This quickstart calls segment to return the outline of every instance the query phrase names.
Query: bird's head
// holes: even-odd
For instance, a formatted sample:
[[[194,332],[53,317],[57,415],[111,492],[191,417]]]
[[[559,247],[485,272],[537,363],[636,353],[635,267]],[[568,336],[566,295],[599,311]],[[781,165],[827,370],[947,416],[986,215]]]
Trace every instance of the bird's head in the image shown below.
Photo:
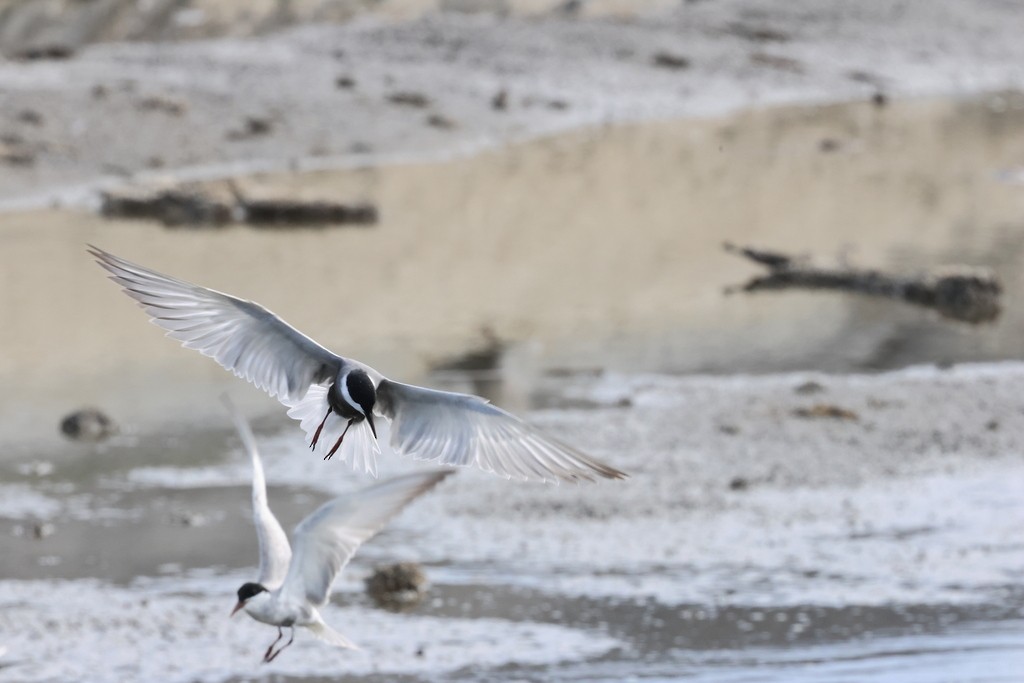
[[[260,595],[269,596],[266,588],[260,584],[250,582],[242,585],[237,591],[238,601],[231,613],[231,617],[240,610],[255,597]]]
[[[342,392],[346,399],[362,413],[376,438],[376,433],[373,416],[373,411],[376,401],[376,389],[368,374],[360,368],[352,371],[343,377]]]

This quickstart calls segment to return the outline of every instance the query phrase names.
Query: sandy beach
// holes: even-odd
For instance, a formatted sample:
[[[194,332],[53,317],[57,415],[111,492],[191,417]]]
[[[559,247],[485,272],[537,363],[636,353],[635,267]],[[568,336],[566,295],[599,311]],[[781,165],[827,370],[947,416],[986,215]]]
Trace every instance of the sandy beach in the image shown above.
[[[0,7],[0,381],[0,681],[432,681],[825,681],[1006,683],[1024,671],[1023,546],[1024,291],[1020,263],[1024,190],[1011,179],[1024,162],[1024,44],[1018,39],[1022,10],[1006,2],[693,2],[387,0],[361,3],[108,2],[1,3]],[[340,581],[326,617],[363,649],[342,654],[305,637],[271,667],[257,664],[274,630],[226,615],[256,561],[248,492],[250,471],[217,397],[227,390],[254,422],[267,463],[271,502],[288,529],[324,499],[366,483],[341,463],[312,458],[278,403],[160,334],[87,256],[87,242],[173,275],[261,302],[324,344],[400,379],[481,394],[632,475],[629,480],[588,487],[514,485],[479,472],[463,472],[417,503],[363,550]],[[925,310],[848,295],[792,292],[724,295],[757,271],[721,248],[724,240],[913,276],[952,265],[985,268],[1003,283],[1003,313],[995,325],[958,325]],[[176,228],[98,215],[102,192],[180,187],[228,198],[229,183],[249,197],[370,203],[380,214],[373,226]],[[426,600],[412,613],[392,614],[373,607],[361,584],[375,564],[420,561],[432,583]],[[59,433],[60,418],[83,406],[98,406],[120,427],[100,444],[70,442]],[[382,476],[422,466],[384,452]]]

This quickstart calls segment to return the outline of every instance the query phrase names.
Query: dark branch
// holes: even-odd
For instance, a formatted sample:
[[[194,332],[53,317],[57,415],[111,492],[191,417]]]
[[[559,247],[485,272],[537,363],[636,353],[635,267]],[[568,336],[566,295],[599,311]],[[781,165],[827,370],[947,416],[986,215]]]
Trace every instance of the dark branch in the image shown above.
[[[993,274],[966,268],[914,278],[890,275],[876,270],[865,270],[845,268],[829,269],[798,264],[793,258],[783,254],[737,246],[727,243],[723,246],[727,252],[743,256],[769,269],[767,274],[754,277],[741,286],[727,288],[726,293],[792,289],[804,289],[842,291],[897,300],[934,310],[946,318],[972,324],[995,322],[1001,313],[1000,300],[1002,286]]]

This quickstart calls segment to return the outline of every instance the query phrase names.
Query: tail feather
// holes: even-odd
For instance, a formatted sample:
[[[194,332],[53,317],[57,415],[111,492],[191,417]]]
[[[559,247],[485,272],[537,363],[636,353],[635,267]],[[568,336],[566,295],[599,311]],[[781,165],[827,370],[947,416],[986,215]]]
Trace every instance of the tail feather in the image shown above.
[[[320,385],[312,385],[304,397],[297,401],[282,401],[289,407],[288,416],[299,421],[301,427],[306,434],[306,442],[310,443],[319,426],[323,421],[323,428],[319,436],[315,452],[322,457],[327,455],[345,429],[349,421],[332,412],[324,423],[324,417],[328,412],[327,387]],[[355,471],[363,471],[372,476],[377,477],[376,457],[380,450],[369,426],[364,420],[349,427],[341,447],[333,458],[349,462]]]
[[[333,646],[349,649],[361,649],[356,645],[348,640],[345,636],[334,630],[324,622],[320,621],[306,626],[317,638]]]

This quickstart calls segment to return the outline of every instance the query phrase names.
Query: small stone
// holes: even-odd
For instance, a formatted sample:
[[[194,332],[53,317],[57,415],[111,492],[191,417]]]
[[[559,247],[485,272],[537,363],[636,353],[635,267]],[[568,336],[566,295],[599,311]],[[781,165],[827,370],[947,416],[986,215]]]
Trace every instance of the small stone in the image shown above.
[[[398,92],[392,94],[387,97],[388,101],[396,105],[418,108],[426,108],[430,103],[429,97],[417,92]]]
[[[140,110],[161,112],[173,116],[180,116],[184,114],[187,109],[187,103],[169,97],[157,95],[143,98],[137,102],[137,106]]]
[[[456,126],[455,122],[445,116],[438,114],[431,114],[427,119],[427,125],[440,129],[447,130],[455,128]]]
[[[860,418],[854,411],[831,404],[816,404],[808,408],[799,408],[794,410],[793,414],[798,417],[805,418],[825,418],[855,421]]]
[[[96,442],[104,440],[116,432],[117,428],[111,419],[99,410],[94,408],[85,408],[67,415],[62,421],[60,427],[62,433],[71,440],[80,441]]]
[[[377,567],[365,583],[367,592],[378,607],[394,611],[403,611],[415,607],[423,598],[426,592],[427,580],[419,564],[406,562]]]
[[[841,143],[834,138],[823,138],[819,143],[819,150],[824,153],[829,153],[837,151],[841,147]]]
[[[816,381],[811,380],[803,383],[795,387],[793,391],[797,394],[804,395],[816,394],[825,391],[825,387]]]
[[[15,118],[20,122],[28,125],[37,126],[41,126],[43,123],[43,117],[38,111],[27,109],[19,112]]]
[[[51,523],[45,522],[40,522],[33,525],[31,534],[34,539],[41,540],[54,534],[56,530],[55,526]]]
[[[686,69],[690,67],[690,60],[683,56],[663,51],[655,53],[652,57],[652,64],[657,67],[676,70]]]
[[[731,479],[728,485],[729,490],[734,491],[743,491],[748,489],[750,485],[750,481],[744,477],[738,476]]]
[[[507,110],[508,104],[508,93],[506,89],[501,89],[491,98],[491,107],[496,111],[503,111]]]

